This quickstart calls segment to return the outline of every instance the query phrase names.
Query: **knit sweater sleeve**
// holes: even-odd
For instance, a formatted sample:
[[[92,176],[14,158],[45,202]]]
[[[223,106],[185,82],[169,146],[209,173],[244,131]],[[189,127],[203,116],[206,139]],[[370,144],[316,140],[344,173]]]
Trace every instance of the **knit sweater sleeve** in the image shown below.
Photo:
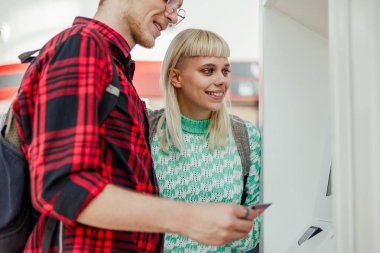
[[[250,147],[250,168],[246,184],[244,190],[246,192],[247,196],[245,204],[247,206],[260,202],[260,180],[261,158],[261,136],[258,128],[249,121],[245,121],[247,128],[249,137]],[[247,250],[251,249],[255,247],[259,241],[260,231],[260,222],[261,216],[255,219],[253,228],[250,232],[245,239],[234,241],[226,245],[226,246],[231,248],[232,252],[238,252],[241,250]]]

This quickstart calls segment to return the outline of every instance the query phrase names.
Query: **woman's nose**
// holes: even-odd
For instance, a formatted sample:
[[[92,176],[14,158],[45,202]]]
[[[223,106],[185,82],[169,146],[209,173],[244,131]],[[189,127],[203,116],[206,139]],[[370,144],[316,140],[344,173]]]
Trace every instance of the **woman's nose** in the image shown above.
[[[216,76],[214,81],[215,85],[221,86],[219,85],[227,85],[229,84],[229,80],[230,80],[228,76],[225,76],[221,73],[217,75]]]

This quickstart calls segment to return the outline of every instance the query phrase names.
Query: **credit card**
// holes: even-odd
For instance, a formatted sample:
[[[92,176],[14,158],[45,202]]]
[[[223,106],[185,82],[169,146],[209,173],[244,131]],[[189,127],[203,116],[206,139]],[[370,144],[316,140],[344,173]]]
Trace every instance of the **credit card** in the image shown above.
[[[259,212],[259,215],[263,213],[272,203],[257,203],[259,204],[254,204],[249,207]]]

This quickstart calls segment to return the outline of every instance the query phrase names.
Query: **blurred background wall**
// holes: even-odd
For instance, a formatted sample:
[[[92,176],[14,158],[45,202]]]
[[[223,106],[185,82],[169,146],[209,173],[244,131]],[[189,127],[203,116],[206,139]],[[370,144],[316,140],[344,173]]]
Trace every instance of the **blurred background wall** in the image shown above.
[[[152,108],[162,107],[162,102],[158,79],[161,61],[168,46],[173,37],[181,30],[192,27],[208,29],[218,33],[225,38],[231,48],[231,54],[230,61],[234,63],[233,68],[233,84],[231,89],[232,101],[232,112],[257,124],[258,104],[258,59],[259,55],[258,36],[259,29],[258,18],[259,0],[241,0],[234,2],[223,0],[189,0],[184,2],[183,8],[187,11],[186,19],[180,25],[171,27],[164,32],[156,41],[156,46],[152,49],[146,49],[138,46],[134,48],[132,55],[138,66],[149,62],[153,64],[149,72],[144,72],[144,67],[137,67],[136,78],[134,83],[141,96],[148,98]],[[24,0],[12,1],[0,0],[0,65],[19,63],[17,57],[22,52],[42,47],[47,40],[66,27],[70,26],[75,16],[83,16],[92,17],[97,9],[98,0],[40,0],[28,1]],[[11,78],[3,79],[1,75],[15,74],[2,70],[0,66],[0,94],[2,86],[9,85],[17,86],[21,77],[20,72],[12,84],[7,83]],[[0,101],[0,110],[7,106],[9,101]]]

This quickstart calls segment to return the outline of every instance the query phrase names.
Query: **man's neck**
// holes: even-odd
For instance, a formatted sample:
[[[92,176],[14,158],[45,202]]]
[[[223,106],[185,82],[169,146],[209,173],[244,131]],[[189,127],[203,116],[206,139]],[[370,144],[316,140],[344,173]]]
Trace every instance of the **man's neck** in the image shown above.
[[[99,8],[94,17],[93,18],[105,24],[113,29],[119,33],[127,42],[130,47],[130,49],[134,49],[135,43],[131,37],[129,30],[129,28],[126,22],[122,22],[123,19],[122,19],[120,11],[115,10],[113,15],[109,15],[109,13],[112,13],[112,10],[108,9],[107,10],[105,6],[104,8]]]

